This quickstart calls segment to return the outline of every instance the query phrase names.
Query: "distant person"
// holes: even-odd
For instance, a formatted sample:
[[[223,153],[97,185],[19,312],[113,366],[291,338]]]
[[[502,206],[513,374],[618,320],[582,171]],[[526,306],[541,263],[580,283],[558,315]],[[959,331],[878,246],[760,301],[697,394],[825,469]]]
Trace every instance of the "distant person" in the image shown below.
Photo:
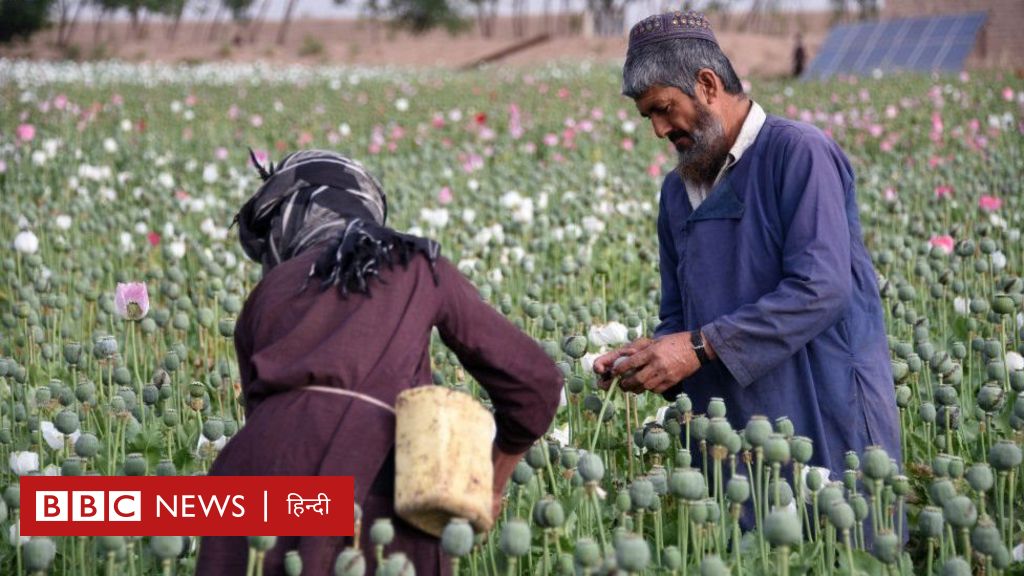
[[[661,284],[660,321],[653,339],[641,339],[598,358],[593,365],[606,388],[617,375],[623,391],[661,393],[670,400],[685,391],[697,414],[706,413],[711,397],[723,398],[732,428],[743,429],[752,416],[789,417],[797,434],[814,440],[812,465],[831,469],[832,479],[843,479],[845,452],[880,445],[900,463],[900,432],[882,304],[870,255],[863,244],[852,166],[839,146],[815,126],[766,113],[759,104],[750,99],[702,14],[677,12],[648,17],[632,28],[623,73],[623,94],[633,99],[640,115],[650,120],[655,136],[668,140],[678,152],[678,165],[663,181],[657,222]]]
[[[793,53],[793,77],[798,78],[801,76],[804,70],[806,59],[806,51],[801,34],[797,33],[795,37],[795,45]]]
[[[246,410],[246,423],[217,456],[209,475],[253,476],[354,476],[356,503],[362,507],[364,526],[369,527],[376,518],[392,517],[396,535],[387,552],[404,552],[421,574],[448,574],[451,562],[442,556],[440,540],[396,518],[393,510],[395,417],[388,409],[402,390],[432,385],[430,341],[434,329],[488,394],[495,410],[493,510],[496,519],[506,481],[523,453],[549,428],[562,390],[562,375],[538,344],[491,307],[451,262],[439,255],[439,246],[432,240],[401,233],[387,226],[388,204],[380,184],[360,163],[330,151],[308,150],[292,153],[267,173],[259,190],[242,206],[237,218],[244,253],[263,267],[262,279],[249,295],[233,334]],[[285,553],[298,550],[306,574],[331,574],[337,554],[352,541],[348,537],[280,537],[265,558],[263,575],[282,575]],[[246,537],[208,537],[201,540],[198,575],[229,576],[246,574],[248,547]],[[362,530],[360,549],[373,551],[368,529]],[[375,574],[377,561],[372,553],[366,555],[367,574]]]

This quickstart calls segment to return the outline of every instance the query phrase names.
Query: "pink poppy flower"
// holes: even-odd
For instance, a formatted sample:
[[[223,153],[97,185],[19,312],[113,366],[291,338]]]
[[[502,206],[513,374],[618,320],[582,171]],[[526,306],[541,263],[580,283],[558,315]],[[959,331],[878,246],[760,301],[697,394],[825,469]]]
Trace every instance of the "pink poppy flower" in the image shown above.
[[[35,136],[36,132],[35,128],[32,124],[24,123],[18,126],[16,130],[16,135],[19,140],[26,142],[33,140]]]
[[[115,293],[115,308],[118,315],[127,320],[140,320],[145,317],[148,312],[149,306],[149,300],[147,288],[145,283],[137,282],[129,283],[118,283]]]
[[[150,245],[154,247],[159,246],[161,239],[161,235],[154,231],[150,231],[147,235],[147,239]]]
[[[953,195],[953,187],[946,185],[936,186],[934,192],[936,199],[949,198]]]
[[[1008,102],[1012,102],[1014,98],[1014,90],[1009,87],[1005,87],[1002,92],[1002,96],[1004,100]]]
[[[621,143],[621,147],[626,151],[632,151],[634,148],[634,142],[629,138],[624,138]]]
[[[954,249],[954,239],[948,235],[937,235],[930,238],[929,244],[933,247],[937,247],[944,253],[948,255],[952,253]]]
[[[543,141],[546,146],[552,147],[557,145],[559,141],[558,136],[551,133],[549,133],[544,136]]]
[[[445,205],[451,203],[453,199],[453,195],[450,188],[446,186],[442,187],[438,194],[437,199],[440,204]]]
[[[979,200],[979,208],[986,212],[993,212],[997,211],[1001,208],[1002,202],[1000,198],[988,195],[983,195]]]
[[[898,196],[896,191],[892,188],[886,188],[884,192],[884,197],[886,201],[890,202],[894,202]]]

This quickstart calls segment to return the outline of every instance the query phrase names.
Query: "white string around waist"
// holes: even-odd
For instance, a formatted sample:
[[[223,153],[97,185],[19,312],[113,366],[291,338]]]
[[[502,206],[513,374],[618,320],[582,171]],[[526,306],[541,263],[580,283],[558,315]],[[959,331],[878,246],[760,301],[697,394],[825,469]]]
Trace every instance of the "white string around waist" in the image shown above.
[[[355,398],[366,402],[395,414],[395,409],[382,401],[362,393],[346,389],[321,386],[307,386],[300,389],[323,392]]]

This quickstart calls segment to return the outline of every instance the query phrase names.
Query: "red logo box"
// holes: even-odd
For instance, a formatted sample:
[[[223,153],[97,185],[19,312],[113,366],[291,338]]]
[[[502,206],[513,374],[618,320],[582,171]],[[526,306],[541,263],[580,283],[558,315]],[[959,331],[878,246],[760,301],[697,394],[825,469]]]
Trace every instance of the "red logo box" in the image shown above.
[[[107,535],[140,536],[171,535],[220,536],[271,535],[284,536],[350,536],[354,534],[354,482],[352,477],[285,476],[87,477],[24,476],[20,479],[21,533],[26,536],[100,536]]]

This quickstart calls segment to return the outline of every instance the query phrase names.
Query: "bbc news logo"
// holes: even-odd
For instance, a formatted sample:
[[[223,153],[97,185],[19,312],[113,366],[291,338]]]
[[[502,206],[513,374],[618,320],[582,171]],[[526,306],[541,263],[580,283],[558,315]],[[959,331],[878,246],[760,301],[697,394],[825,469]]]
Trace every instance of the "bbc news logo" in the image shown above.
[[[76,522],[141,522],[141,505],[142,495],[141,491],[39,491],[35,493],[36,506],[34,518],[39,522],[66,522],[70,520]]]
[[[59,477],[27,476],[21,478],[21,533],[26,536],[149,536],[164,535],[237,536],[257,534],[274,534],[284,536],[350,536],[354,534],[354,485],[352,477],[265,476],[225,477]]]

